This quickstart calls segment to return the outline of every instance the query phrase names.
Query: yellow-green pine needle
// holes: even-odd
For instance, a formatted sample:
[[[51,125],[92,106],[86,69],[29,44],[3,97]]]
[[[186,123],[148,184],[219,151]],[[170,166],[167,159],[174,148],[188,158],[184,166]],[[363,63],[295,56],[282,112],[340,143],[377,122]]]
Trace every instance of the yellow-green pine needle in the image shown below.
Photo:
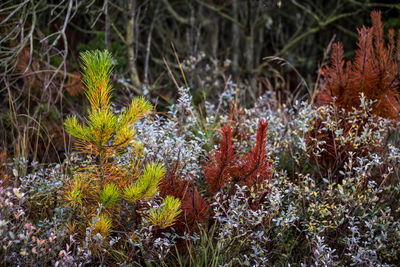
[[[75,116],[69,117],[65,122],[66,129],[68,133],[77,138],[93,143],[98,147],[101,148],[107,145],[111,145],[110,142],[113,138],[113,149],[117,153],[128,146],[134,140],[134,130],[132,124],[136,121],[152,111],[152,105],[142,97],[133,98],[131,105],[119,116],[115,115],[110,108],[110,103],[112,87],[111,88],[110,79],[112,68],[112,55],[107,51],[97,51],[89,51],[81,53],[83,76],[83,80],[86,87],[86,95],[91,105],[87,122],[87,126],[80,125]]]
[[[152,225],[160,228],[163,229],[167,227],[172,226],[175,222],[177,217],[181,212],[181,202],[179,199],[175,198],[172,196],[167,196],[164,200],[161,206],[157,209],[150,210],[149,219]]]
[[[137,183],[139,183],[143,193],[145,199],[146,198],[150,198],[154,196],[158,191],[158,186],[162,178],[165,174],[165,169],[161,164],[157,164],[153,162],[146,165],[142,175],[139,179]]]
[[[124,196],[127,201],[133,203],[140,199],[141,195],[141,190],[136,184],[132,184],[125,188],[124,192]]]
[[[129,124],[127,125],[129,125],[142,118],[146,115],[151,112],[153,108],[151,104],[142,97],[137,97],[133,99],[131,104],[123,114],[121,120],[123,125]]]
[[[91,105],[92,110],[101,109],[105,109],[109,108],[110,104],[111,94],[112,87],[110,82],[110,78],[112,70],[112,58],[111,54],[107,50],[103,51],[96,50],[94,51],[88,51],[81,53],[82,66],[83,74],[83,81],[86,87],[86,95]]]
[[[94,225],[94,230],[91,234],[95,235],[100,232],[101,236],[106,237],[110,234],[110,231],[112,227],[112,220],[107,216],[102,214],[96,219],[98,219],[96,222],[94,217],[93,221],[94,221],[95,221]],[[92,221],[92,225],[90,226],[93,226],[93,222]]]
[[[158,186],[161,180],[165,173],[165,169],[162,165],[154,163],[150,163],[146,165],[146,166],[143,172],[142,176],[140,176],[136,183],[131,185],[125,189],[124,194],[127,201],[131,202],[135,202],[139,200],[147,199],[151,199],[157,194],[158,190]]]
[[[82,205],[83,198],[85,197],[83,192],[86,181],[86,177],[83,173],[78,173],[74,175],[72,183],[72,188],[71,186],[69,193],[68,191],[65,197],[65,198],[67,202],[67,205],[75,209],[76,208]]]
[[[67,202],[67,205],[75,209],[76,208],[81,205],[82,205],[82,200],[83,196],[82,191],[78,188],[74,188],[67,194],[66,198]]]
[[[120,127],[120,128],[116,130],[114,138],[113,144],[116,149],[120,150],[125,148],[134,141],[135,133],[134,129],[128,125],[124,126],[126,127]]]
[[[71,135],[77,138],[89,141],[87,135],[87,129],[78,123],[76,116],[70,116],[72,117],[68,117],[64,123],[67,132]]]
[[[116,185],[112,183],[106,185],[101,192],[99,197],[101,202],[105,208],[108,208],[115,204],[118,201],[119,197],[119,191]]]
[[[98,110],[90,113],[89,115],[88,122],[90,130],[90,134],[92,141],[96,143],[99,147],[103,147],[109,142],[113,135],[117,127],[117,120],[116,116],[111,112],[113,111],[109,110]]]

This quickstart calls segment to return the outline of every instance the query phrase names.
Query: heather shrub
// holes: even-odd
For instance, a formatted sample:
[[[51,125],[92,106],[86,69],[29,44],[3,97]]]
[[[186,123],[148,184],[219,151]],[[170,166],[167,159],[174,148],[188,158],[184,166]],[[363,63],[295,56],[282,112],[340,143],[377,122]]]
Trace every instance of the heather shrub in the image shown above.
[[[28,165],[25,159],[17,159],[10,163],[5,164],[6,169],[12,173],[6,181],[0,180],[0,262],[5,265],[9,266],[26,265],[54,265],[58,259],[59,253],[64,247],[66,233],[64,227],[68,214],[68,210],[60,204],[60,200],[59,196],[62,189],[62,184],[65,177],[62,171],[62,167],[58,165],[46,168],[35,163],[29,164],[29,173],[25,175],[18,171],[22,164]]]

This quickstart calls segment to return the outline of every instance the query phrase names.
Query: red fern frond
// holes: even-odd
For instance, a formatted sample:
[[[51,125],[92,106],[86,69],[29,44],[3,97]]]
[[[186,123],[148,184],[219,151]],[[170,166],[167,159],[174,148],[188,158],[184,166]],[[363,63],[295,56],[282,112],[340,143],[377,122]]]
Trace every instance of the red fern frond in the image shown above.
[[[177,166],[179,166],[179,162],[178,164],[173,165],[170,171],[167,172],[161,181],[160,185],[159,186],[160,195],[163,197],[170,195],[180,199],[184,198],[185,193],[192,184],[192,182],[190,181],[178,179],[176,174]]]
[[[208,187],[208,192],[211,197],[225,186],[229,189],[223,192],[229,196],[234,195],[237,189],[234,185],[247,186],[246,194],[251,208],[256,208],[267,199],[268,191],[265,186],[271,179],[271,167],[267,159],[266,141],[267,135],[268,125],[267,121],[260,120],[258,126],[256,144],[250,152],[240,156],[234,152],[233,147],[231,126],[224,126],[221,133],[222,137],[220,147],[213,152],[203,168]],[[204,204],[198,201],[196,206],[192,204],[196,202],[194,198],[191,203],[192,207],[191,210],[204,217]]]
[[[398,31],[397,47],[397,63],[400,64],[400,28]]]
[[[396,51],[397,56],[396,60],[397,66],[397,70],[396,74],[398,82],[400,79],[400,28],[398,31],[398,35]]]
[[[205,163],[203,169],[209,192],[213,194],[217,192],[227,183],[234,168],[236,157],[233,147],[232,134],[232,130],[230,126],[223,126],[221,133],[221,142],[220,147],[208,155],[208,159]]]
[[[393,55],[395,50],[395,40],[394,35],[395,37],[395,33],[394,29],[389,29],[388,34],[388,55]]]
[[[347,88],[346,93],[344,96],[345,100],[340,103],[343,106],[355,107],[358,108],[359,99],[360,93],[364,93],[368,99],[371,99],[371,88],[377,81],[379,73],[373,68],[374,60],[373,48],[372,44],[373,39],[373,35],[370,28],[362,27],[361,30],[358,30],[359,35],[358,48],[354,62],[350,70],[350,75],[351,79],[350,82],[351,88]]]
[[[384,33],[384,29],[383,25],[381,21],[381,12],[376,11],[372,11],[371,13],[372,25],[372,29],[374,38],[375,52],[376,50],[375,57],[378,64],[378,68],[377,71],[382,72],[385,68],[387,57],[387,51],[385,48]]]

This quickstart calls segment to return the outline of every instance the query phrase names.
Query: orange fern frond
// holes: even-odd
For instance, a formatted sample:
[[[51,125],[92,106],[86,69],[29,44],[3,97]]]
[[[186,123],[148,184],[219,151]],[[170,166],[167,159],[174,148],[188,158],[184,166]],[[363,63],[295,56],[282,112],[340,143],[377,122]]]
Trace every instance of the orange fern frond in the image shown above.
[[[319,95],[319,103],[323,105],[329,104],[332,100],[332,96],[340,96],[344,94],[344,91],[348,83],[348,73],[345,68],[343,45],[340,43],[336,43],[332,45],[331,66],[326,67],[322,72],[322,74],[325,78],[326,84],[325,92]]]
[[[325,80],[317,99],[318,105],[327,105],[333,113],[345,139],[342,140],[351,140],[351,136],[361,136],[363,128],[370,118],[358,119],[356,123],[348,118],[348,113],[354,109],[360,109],[360,96],[364,94],[366,101],[372,100],[374,101],[368,114],[382,117],[394,121],[399,121],[400,102],[400,32],[395,46],[395,31],[392,29],[388,31],[388,38],[386,43],[384,35],[385,34],[380,11],[371,11],[372,27],[368,28],[364,26],[358,30],[359,38],[357,44],[358,48],[354,60],[346,63],[343,58],[343,47],[341,43],[334,44],[331,60],[331,64],[322,70],[322,75]],[[316,140],[323,144],[320,148],[322,152],[316,159],[311,152],[310,156],[327,167],[332,172],[340,170],[351,151],[354,156],[362,156],[371,151],[378,151],[382,149],[377,143],[372,146],[353,145],[350,141],[340,141],[336,132],[326,129],[327,114],[322,114],[320,118],[315,121],[314,128],[309,132],[307,143],[313,153],[313,146]]]

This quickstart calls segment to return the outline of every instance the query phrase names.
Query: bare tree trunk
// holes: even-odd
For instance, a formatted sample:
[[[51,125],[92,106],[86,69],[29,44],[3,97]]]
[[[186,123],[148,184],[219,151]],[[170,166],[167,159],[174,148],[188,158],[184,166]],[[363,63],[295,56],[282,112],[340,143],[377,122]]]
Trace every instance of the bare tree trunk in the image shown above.
[[[136,60],[134,45],[135,27],[135,8],[136,2],[137,1],[133,0],[129,3],[128,11],[129,9],[128,17],[128,21],[126,29],[126,38],[127,48],[128,60],[129,74],[133,91],[137,94],[142,94],[141,85],[135,62]]]
[[[212,53],[214,58],[217,59],[218,52],[219,36],[219,20],[218,18],[214,18],[214,27],[212,27],[213,31],[212,32],[212,40],[211,44],[212,48]]]
[[[232,68],[233,76],[236,77],[238,73],[239,59],[239,44],[240,46],[239,39],[239,25],[237,25],[237,23],[233,23],[232,26],[232,37],[233,47],[232,64]],[[238,0],[233,0],[232,5],[233,19],[237,22],[239,17],[238,14]]]
[[[108,49],[110,48],[109,42],[110,24],[109,19],[108,4],[108,0],[105,0],[104,5],[105,23],[105,48]]]
[[[258,43],[255,54],[255,66],[259,66],[259,65],[261,62],[262,53],[264,42],[264,32],[265,30],[263,24],[258,28]]]
[[[149,86],[148,73],[148,69],[150,56],[151,42],[152,38],[152,34],[156,18],[157,18],[158,14],[159,7],[159,3],[157,3],[157,7],[153,17],[149,32],[147,40],[146,51],[144,69],[144,82],[148,88]]]
[[[245,50],[246,60],[246,68],[248,73],[252,72],[254,65],[254,27],[252,26],[250,26],[250,30],[249,35],[248,34],[245,38],[246,42]]]
[[[246,66],[246,70],[248,74],[248,78],[251,86],[250,93],[255,101],[256,81],[257,77],[253,76],[252,72],[254,68],[254,52],[255,26],[252,21],[251,16],[252,12],[252,8],[251,1],[249,0],[247,2],[247,27],[245,39],[245,46]],[[258,11],[255,17],[255,21],[257,19]]]

